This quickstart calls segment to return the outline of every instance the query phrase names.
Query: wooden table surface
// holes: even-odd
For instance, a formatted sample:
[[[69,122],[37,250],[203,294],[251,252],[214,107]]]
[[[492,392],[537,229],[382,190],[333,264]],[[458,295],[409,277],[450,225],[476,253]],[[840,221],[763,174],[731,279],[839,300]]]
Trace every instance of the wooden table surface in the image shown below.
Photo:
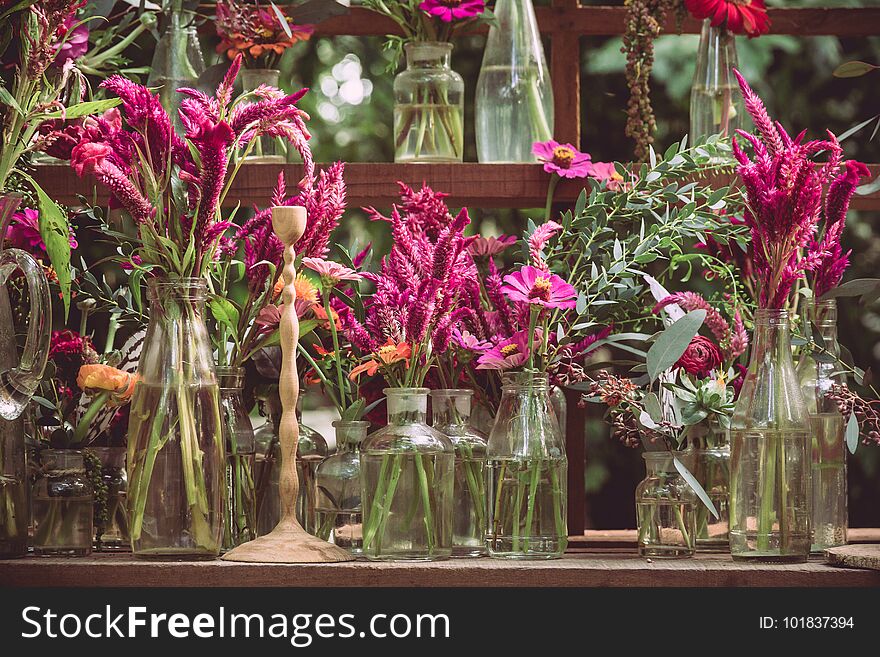
[[[734,562],[726,555],[699,555],[693,559],[648,561],[635,555],[635,533],[631,531],[588,531],[584,537],[573,537],[568,555],[559,560],[538,562],[518,562],[483,559],[457,559],[426,564],[352,562],[340,564],[302,565],[250,564],[218,561],[196,562],[159,562],[134,559],[129,555],[98,554],[84,558],[27,557],[19,560],[0,561],[0,586],[67,587],[333,587],[337,586],[440,587],[566,586],[583,587],[753,586],[846,587],[880,586],[880,572],[831,567],[818,558],[796,565],[743,564]],[[880,530],[851,530],[851,542],[880,542]]]

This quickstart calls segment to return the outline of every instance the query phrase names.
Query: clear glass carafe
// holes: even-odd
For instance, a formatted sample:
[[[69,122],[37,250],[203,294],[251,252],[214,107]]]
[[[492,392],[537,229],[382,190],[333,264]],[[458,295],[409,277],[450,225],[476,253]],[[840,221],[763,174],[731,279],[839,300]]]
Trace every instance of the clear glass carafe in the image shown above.
[[[302,395],[299,396],[297,406],[297,417],[299,425],[299,438],[296,455],[296,464],[299,487],[296,508],[297,518],[304,529],[311,534],[315,535],[318,530],[317,503],[318,497],[318,488],[316,478],[317,469],[328,456],[329,452],[327,441],[320,433],[303,423],[301,409]]]
[[[485,48],[475,94],[475,131],[478,161],[482,163],[530,163],[536,160],[531,148],[534,142],[550,140],[553,136],[554,118],[554,102],[551,80],[535,15],[532,0],[497,0],[494,10],[496,21],[490,28]]]
[[[635,494],[638,536],[638,550],[640,556],[648,558],[686,558],[694,556],[696,528],[695,510],[699,500],[694,491],[675,468],[673,460],[674,454],[666,450],[643,452],[647,473],[645,479],[637,485]],[[679,459],[688,460],[687,455],[678,454]]]
[[[810,420],[792,360],[789,312],[784,309],[757,309],[755,316],[755,326],[748,369],[733,415],[731,431],[730,530],[731,554],[735,560],[774,562],[805,562],[810,552],[810,505],[811,489]]]
[[[393,84],[394,98],[394,121],[395,163],[449,163],[462,161],[464,132],[463,121],[464,84],[461,76],[450,68],[452,44],[443,42],[411,42],[404,46],[407,68],[396,76]]]
[[[317,536],[334,544],[349,550],[353,554],[357,555],[361,553],[363,533],[362,528],[361,484],[359,449],[368,432],[370,422],[337,420],[333,424],[336,431],[337,452],[322,462],[316,470],[317,496]]]
[[[485,480],[487,436],[470,424],[473,391],[465,389],[444,389],[431,391],[432,411],[432,426],[449,438],[453,445],[455,457],[453,528],[453,556],[472,557],[486,554],[485,536],[486,524],[486,484]]]
[[[100,552],[130,551],[130,540],[127,503],[128,482],[126,468],[126,447],[119,447],[89,447],[90,451],[94,452],[100,462],[102,483],[106,491],[106,501],[102,509],[97,509],[95,520],[95,534],[94,549]]]
[[[206,283],[201,279],[166,280],[157,278],[149,281],[150,319],[138,367],[139,379],[132,397],[128,432],[129,504],[132,551],[139,557],[190,559],[215,558],[219,553],[222,538],[226,464],[219,391],[210,340],[205,323]]]
[[[837,339],[837,308],[835,298],[816,302],[806,302],[803,316],[805,324],[810,323],[814,341],[822,347],[818,355],[807,348],[802,352],[798,367],[798,376],[812,427],[812,485],[811,552],[820,553],[825,549],[846,544],[848,527],[847,474],[845,435],[847,419],[839,411],[837,405],[829,395],[834,385],[846,383],[838,361],[840,351]]]
[[[260,136],[254,142],[249,153],[244,160],[249,163],[284,163],[286,159],[286,150],[284,142],[279,138],[268,136]],[[264,85],[279,88],[280,71],[275,69],[255,68],[243,68],[240,74],[244,93],[252,92]],[[251,102],[256,102],[257,98],[253,98]]]
[[[43,449],[40,453],[41,467],[33,489],[33,548],[36,555],[84,556],[91,553],[94,533],[93,516],[94,490],[86,474],[82,450]]]
[[[487,477],[488,514],[487,541],[490,556],[514,559],[545,559],[562,557],[567,545],[567,461],[562,433],[551,403],[547,374],[535,372],[517,372],[503,374],[502,397],[487,449],[488,470]]]
[[[426,424],[428,389],[424,388],[386,388],[388,424],[367,437],[361,445],[360,460],[362,485],[363,533],[363,556],[373,560],[407,560],[430,561],[449,557],[452,552],[454,450],[451,441],[443,434]]]
[[[217,367],[217,375],[220,388],[221,416],[226,454],[226,503],[224,509],[224,528],[223,549],[228,550],[256,538],[255,462],[256,446],[253,427],[242,397],[244,381],[244,368],[228,367]]]
[[[730,449],[727,431],[714,424],[708,425],[701,424],[687,428],[687,455],[690,461],[690,470],[712,501],[718,514],[717,519],[703,503],[699,502],[695,506],[696,529],[696,549],[701,552],[729,552],[729,492],[730,470]]]
[[[690,99],[690,138],[695,141],[716,134],[731,138],[737,129],[742,128],[745,115],[743,101],[733,69],[738,67],[735,40],[735,36],[724,27],[712,27],[709,20],[705,20],[703,25]]]

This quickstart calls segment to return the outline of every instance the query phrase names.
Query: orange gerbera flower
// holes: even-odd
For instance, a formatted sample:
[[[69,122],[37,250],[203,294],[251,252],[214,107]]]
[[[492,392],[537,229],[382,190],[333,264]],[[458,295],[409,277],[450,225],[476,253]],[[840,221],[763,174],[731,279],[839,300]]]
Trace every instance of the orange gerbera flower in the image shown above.
[[[355,380],[359,375],[365,372],[370,376],[374,376],[380,367],[402,361],[406,361],[408,367],[411,354],[411,346],[405,342],[401,342],[396,344],[389,338],[387,342],[383,345],[373,354],[371,358],[353,369],[349,376],[350,380]]]
[[[120,402],[129,400],[134,391],[138,376],[107,365],[99,364],[87,364],[80,367],[77,378],[77,385],[83,390],[100,390],[112,392],[115,401]]]
[[[326,312],[323,306],[315,304],[312,308],[312,310],[317,319],[320,320],[322,328],[329,330],[329,324]],[[330,311],[336,327],[337,331],[341,331],[343,327],[342,326],[337,311],[331,308]]]

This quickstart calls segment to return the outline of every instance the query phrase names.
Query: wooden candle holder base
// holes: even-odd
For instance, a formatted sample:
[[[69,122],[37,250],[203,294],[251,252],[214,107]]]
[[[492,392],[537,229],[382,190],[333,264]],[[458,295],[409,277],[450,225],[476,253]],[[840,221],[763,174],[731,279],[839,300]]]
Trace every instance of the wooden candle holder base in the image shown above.
[[[328,563],[352,561],[354,557],[347,551],[309,534],[299,525],[281,522],[271,533],[237,547],[223,555],[220,559],[237,562],[266,563]]]

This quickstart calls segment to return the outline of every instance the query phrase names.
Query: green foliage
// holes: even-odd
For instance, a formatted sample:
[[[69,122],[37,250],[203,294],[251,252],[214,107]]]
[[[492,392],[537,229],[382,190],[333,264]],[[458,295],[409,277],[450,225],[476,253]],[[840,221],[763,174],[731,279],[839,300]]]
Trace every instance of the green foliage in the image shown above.
[[[651,381],[655,381],[678,361],[699,331],[706,316],[706,310],[695,310],[688,313],[665,329],[652,344],[647,353],[646,360],[648,375]]]

